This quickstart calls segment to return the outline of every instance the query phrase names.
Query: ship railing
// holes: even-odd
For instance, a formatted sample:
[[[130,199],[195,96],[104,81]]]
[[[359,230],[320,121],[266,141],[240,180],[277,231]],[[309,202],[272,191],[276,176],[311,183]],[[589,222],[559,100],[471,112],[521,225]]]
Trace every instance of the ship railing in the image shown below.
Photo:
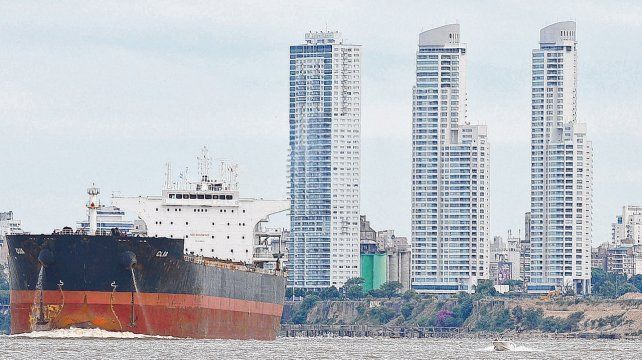
[[[233,270],[254,272],[263,274],[274,275],[281,275],[285,274],[285,271],[279,270],[264,269],[238,262],[233,262],[228,260],[224,260],[193,255],[184,255],[184,260],[188,262],[206,266],[218,267],[219,268]]]

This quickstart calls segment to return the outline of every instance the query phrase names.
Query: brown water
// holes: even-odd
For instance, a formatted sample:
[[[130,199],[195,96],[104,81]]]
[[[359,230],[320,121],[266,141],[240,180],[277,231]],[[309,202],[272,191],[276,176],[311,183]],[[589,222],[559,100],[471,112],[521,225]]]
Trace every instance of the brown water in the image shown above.
[[[387,339],[359,338],[280,338],[273,342],[226,340],[191,340],[151,337],[126,333],[110,333],[98,330],[57,330],[50,333],[40,333],[27,336],[0,336],[0,358],[5,359],[204,359],[246,359],[251,360],[300,359],[486,359],[580,359],[584,360],[639,359],[642,341],[620,340],[585,340],[571,339],[516,341],[516,351],[494,352],[488,340],[470,339]]]

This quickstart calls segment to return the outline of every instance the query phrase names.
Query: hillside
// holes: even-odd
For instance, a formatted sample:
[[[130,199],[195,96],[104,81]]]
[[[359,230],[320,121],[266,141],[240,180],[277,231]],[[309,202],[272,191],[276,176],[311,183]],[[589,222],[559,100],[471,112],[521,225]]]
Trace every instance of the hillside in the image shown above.
[[[611,335],[615,337],[637,337],[642,335],[642,300],[632,294],[627,295],[615,300],[582,299],[569,297],[546,301],[529,298],[486,297],[478,299],[470,295],[462,294],[447,300],[439,300],[434,297],[421,297],[414,295],[385,299],[367,299],[356,301],[325,301],[306,298],[306,301],[288,302],[284,310],[283,323],[291,323],[347,325],[426,326],[459,327],[473,333],[533,334],[538,333],[575,333]]]

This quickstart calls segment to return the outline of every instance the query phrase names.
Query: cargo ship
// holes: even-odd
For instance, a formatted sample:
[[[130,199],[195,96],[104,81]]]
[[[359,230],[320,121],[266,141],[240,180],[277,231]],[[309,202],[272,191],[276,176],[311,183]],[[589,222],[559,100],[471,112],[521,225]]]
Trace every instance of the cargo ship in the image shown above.
[[[172,181],[171,166],[167,166],[165,185],[160,196],[112,197],[112,204],[130,214],[137,214],[134,230],[124,232],[117,228],[107,231],[97,223],[99,188],[88,188],[88,228],[74,229],[67,227],[47,235],[15,234],[6,237],[9,262],[11,327],[12,334],[77,327],[187,338],[251,339],[271,340],[276,337],[283,307],[286,274],[282,266],[280,252],[274,253],[270,246],[275,240],[280,242],[280,232],[263,227],[270,215],[289,209],[289,201],[239,198],[235,166],[222,162],[219,177],[214,179],[209,176],[211,161],[204,148],[199,160],[199,180],[195,182],[184,180],[186,174],[181,174],[179,182]]]

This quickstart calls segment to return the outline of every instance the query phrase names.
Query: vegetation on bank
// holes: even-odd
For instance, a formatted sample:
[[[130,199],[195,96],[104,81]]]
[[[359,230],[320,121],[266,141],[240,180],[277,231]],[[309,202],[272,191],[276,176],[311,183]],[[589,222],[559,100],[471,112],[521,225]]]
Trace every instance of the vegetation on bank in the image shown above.
[[[9,304],[9,285],[8,280],[6,276],[4,266],[0,265],[0,304]],[[10,334],[10,315],[8,311],[0,311],[0,334]]]
[[[522,281],[509,281],[511,291],[507,294],[498,294],[490,281],[480,282],[474,294],[460,293],[448,298],[418,294],[412,290],[400,292],[401,284],[394,282],[384,283],[380,289],[363,292],[363,278],[350,279],[341,289],[332,287],[319,292],[288,291],[288,297],[303,298],[295,306],[287,309],[288,314],[284,314],[283,322],[294,324],[362,324],[396,326],[423,326],[458,327],[477,332],[534,331],[558,333],[606,329],[628,324],[632,321],[626,320],[622,314],[606,316],[602,318],[586,317],[584,311],[565,311],[566,315],[546,316],[541,304],[536,307],[537,298],[525,296],[522,292],[524,287]],[[561,296],[552,303],[563,306],[587,303],[598,303],[602,299],[613,299],[630,292],[640,292],[642,288],[642,276],[636,276],[627,280],[625,276],[609,274],[600,269],[593,269],[593,296],[586,298],[571,296]],[[356,308],[356,313],[336,305],[342,302]]]

